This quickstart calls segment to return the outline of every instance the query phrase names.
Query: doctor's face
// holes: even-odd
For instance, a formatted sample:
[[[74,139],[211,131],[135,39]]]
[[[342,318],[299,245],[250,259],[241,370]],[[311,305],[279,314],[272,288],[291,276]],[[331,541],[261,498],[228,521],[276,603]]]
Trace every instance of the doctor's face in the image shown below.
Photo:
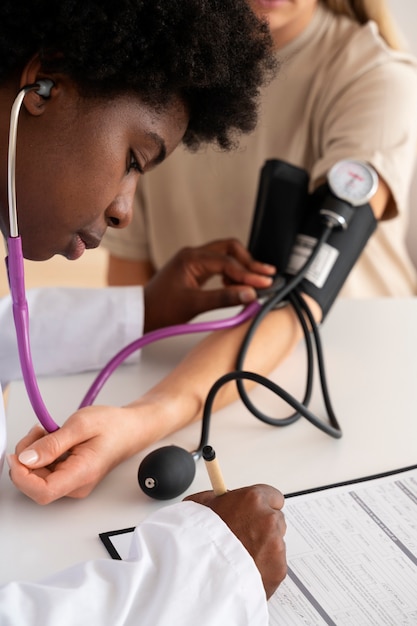
[[[188,122],[188,115],[181,100],[174,100],[162,110],[155,111],[154,107],[145,104],[135,95],[124,95],[109,101],[79,97],[75,89],[62,89],[58,86],[50,100],[45,101],[43,113],[39,116],[31,114],[23,105],[19,120],[16,180],[18,223],[25,257],[34,260],[45,260],[58,253],[72,260],[79,258],[86,248],[97,247],[107,227],[124,228],[131,220],[133,198],[140,174],[147,172],[169,155],[183,138]]]
[[[271,33],[278,48],[286,44],[301,33],[308,24],[318,3],[318,0],[248,0],[249,4],[254,12],[259,17],[266,18],[269,24]]]

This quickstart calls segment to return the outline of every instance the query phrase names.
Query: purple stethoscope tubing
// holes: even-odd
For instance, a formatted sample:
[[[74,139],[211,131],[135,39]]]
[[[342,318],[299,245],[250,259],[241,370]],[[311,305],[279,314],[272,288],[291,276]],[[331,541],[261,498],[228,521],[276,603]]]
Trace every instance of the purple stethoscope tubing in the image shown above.
[[[13,312],[19,355],[24,383],[33,409],[43,427],[49,432],[56,431],[59,427],[52,418],[43,401],[38,385],[34,369],[30,346],[29,329],[29,314],[25,293],[22,249],[20,237],[10,238],[8,240],[8,267],[10,288],[13,302]],[[148,333],[124,347],[104,366],[94,380],[80,404],[79,408],[91,405],[111,375],[131,354],[156,341],[178,335],[207,332],[228,328],[238,325],[251,318],[259,311],[261,306],[258,302],[254,301],[235,316],[223,319],[169,326]]]
[[[6,261],[9,279],[9,283],[13,306],[13,315],[16,333],[19,357],[23,378],[28,396],[31,404],[40,422],[49,433],[59,428],[50,415],[44,403],[38,386],[33,364],[31,352],[29,330],[29,315],[27,302],[25,294],[23,260],[21,238],[19,237],[8,237],[7,243],[8,247],[8,256]]]
[[[81,402],[79,408],[91,405],[112,373],[133,353],[150,344],[156,341],[174,336],[212,331],[234,327],[253,317],[260,310],[261,306],[256,300],[234,316],[222,319],[203,322],[197,322],[174,325],[158,329],[150,332],[129,344],[114,356],[99,373]]]
[[[23,378],[30,402],[39,421],[48,433],[60,429],[48,411],[43,401],[36,378],[30,346],[29,313],[25,290],[24,265],[21,239],[18,232],[15,182],[17,127],[20,108],[26,93],[40,86],[36,84],[24,87],[18,94],[14,102],[11,113],[8,155],[8,194],[10,235],[7,239],[8,256],[6,262],[13,307],[13,313],[19,356]],[[255,300],[235,316],[224,319],[175,325],[149,332],[120,350],[104,367],[96,377],[80,404],[79,408],[91,405],[110,376],[131,354],[149,344],[162,339],[179,335],[219,330],[239,325],[259,312],[261,305]]]

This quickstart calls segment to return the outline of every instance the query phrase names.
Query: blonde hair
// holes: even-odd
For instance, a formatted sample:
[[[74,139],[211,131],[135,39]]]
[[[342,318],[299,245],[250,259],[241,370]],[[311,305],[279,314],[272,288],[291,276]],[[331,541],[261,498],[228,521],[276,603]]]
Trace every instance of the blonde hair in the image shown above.
[[[385,0],[321,0],[324,5],[336,14],[346,15],[352,18],[362,25],[371,20],[377,24],[381,36],[390,47],[394,49],[400,49],[404,47],[401,35],[400,35]]]

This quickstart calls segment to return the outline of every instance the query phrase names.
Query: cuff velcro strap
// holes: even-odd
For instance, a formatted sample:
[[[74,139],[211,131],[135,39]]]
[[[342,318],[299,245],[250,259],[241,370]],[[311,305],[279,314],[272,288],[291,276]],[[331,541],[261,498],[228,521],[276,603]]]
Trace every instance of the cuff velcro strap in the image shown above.
[[[347,230],[337,229],[332,231],[326,243],[323,244],[314,262],[299,286],[299,291],[310,296],[320,305],[324,319],[341,289],[349,273],[361,254],[369,238],[376,229],[377,223],[369,203],[354,208],[354,212]],[[306,218],[300,229],[291,253],[286,273],[292,275],[298,271],[309,257],[324,227],[320,209],[323,205],[323,200],[331,193],[325,184],[311,196],[311,207],[306,214]]]

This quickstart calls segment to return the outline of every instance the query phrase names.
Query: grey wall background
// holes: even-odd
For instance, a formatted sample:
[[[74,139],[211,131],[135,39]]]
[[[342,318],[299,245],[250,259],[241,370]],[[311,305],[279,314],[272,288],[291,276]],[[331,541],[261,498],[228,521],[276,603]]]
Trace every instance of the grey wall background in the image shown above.
[[[388,0],[388,5],[396,21],[406,38],[411,50],[415,53],[417,53],[417,4],[416,0]]]
[[[388,0],[388,4],[399,28],[405,37],[405,41],[410,51],[417,56],[417,0]],[[410,196],[411,210],[411,218],[407,237],[407,241],[412,259],[417,267],[417,166],[416,169]]]

